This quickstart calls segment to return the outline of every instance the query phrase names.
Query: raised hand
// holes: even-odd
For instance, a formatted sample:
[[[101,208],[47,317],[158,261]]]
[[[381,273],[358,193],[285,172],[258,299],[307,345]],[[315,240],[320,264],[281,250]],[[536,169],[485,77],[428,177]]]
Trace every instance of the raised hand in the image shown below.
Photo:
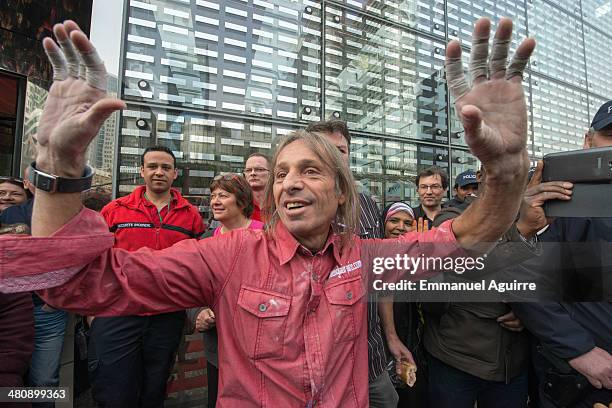
[[[429,222],[425,221],[423,217],[419,217],[418,220],[414,219],[412,223],[412,231],[420,232],[425,232],[429,230]]]
[[[519,46],[512,61],[507,65],[508,52],[512,33],[512,21],[506,17],[500,20],[489,58],[488,54],[490,30],[490,21],[483,17],[476,22],[473,33],[472,50],[470,60],[470,72],[473,84],[469,86],[463,73],[460,44],[456,41],[451,41],[447,47],[445,64],[449,89],[455,99],[456,111],[463,124],[465,131],[465,139],[472,152],[481,160],[490,177],[525,177],[527,172],[528,158],[526,149],[527,129],[527,113],[524,92],[521,84],[523,71],[535,47],[535,39],[525,39]]]
[[[62,24],[55,24],[53,31],[59,46],[51,38],[45,38],[42,45],[53,67],[53,81],[39,124],[37,136],[37,168],[43,171],[65,177],[81,177],[84,169],[86,148],[99,131],[102,124],[114,111],[125,108],[125,104],[119,100],[106,97],[107,74],[103,63],[92,44],[74,21],[67,21]]]

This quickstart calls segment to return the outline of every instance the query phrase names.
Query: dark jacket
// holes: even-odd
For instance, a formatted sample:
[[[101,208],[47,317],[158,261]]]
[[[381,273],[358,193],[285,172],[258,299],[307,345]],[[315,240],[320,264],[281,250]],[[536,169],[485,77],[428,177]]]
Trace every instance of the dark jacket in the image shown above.
[[[158,217],[153,217],[146,206],[143,194],[146,187],[140,186],[127,196],[114,200],[103,208],[101,212],[107,223],[111,232],[115,233],[115,246],[130,251],[134,251],[143,247],[155,249],[164,249],[184,239],[193,238],[198,238],[204,231],[202,219],[197,209],[181,196],[176,190],[172,189],[172,200],[170,206],[170,210],[161,223]],[[152,229],[156,233],[150,233]]]
[[[546,300],[559,301],[577,301],[586,302],[606,300],[612,302],[612,218],[558,218],[538,237],[542,245],[543,253],[540,258],[528,261],[521,265],[521,270],[532,276],[539,277],[541,285],[545,286],[546,291],[549,296]]]
[[[445,304],[429,303],[422,304],[425,314],[425,325],[424,346],[429,353],[446,364],[485,380],[509,382],[513,378],[524,372],[527,366],[529,354],[529,343],[527,334],[523,332],[518,333],[502,328],[496,319],[512,310],[503,302],[450,302]],[[500,266],[536,255],[536,249],[524,244],[515,245],[521,241],[514,225],[505,235],[501,242],[487,257],[485,271],[491,271]],[[436,218],[435,225],[459,215],[462,210],[455,208],[444,209]]]
[[[525,303],[512,306],[525,325],[548,351],[559,358],[567,360],[580,356],[597,346],[612,353],[612,256],[612,218],[558,218],[539,238],[543,243],[543,255],[538,259],[525,262],[522,267],[531,270],[536,270],[544,276],[551,277],[551,281],[561,283],[558,288],[563,292],[556,292],[560,300],[587,300],[590,302],[569,302],[565,301],[553,302]],[[559,245],[547,245],[553,242],[562,243]],[[592,300],[606,300],[597,302]]]
[[[417,220],[422,217],[424,221],[427,221],[428,229],[431,229],[433,226],[433,220],[430,220],[422,207],[422,205],[420,205],[416,207],[413,207],[413,211],[415,216],[415,220]]]
[[[541,259],[529,261],[520,266],[528,271],[542,277],[544,284],[550,284],[553,301],[534,303],[512,304],[513,309],[537,341],[533,357],[535,373],[540,382],[540,397],[550,405],[560,403],[563,399],[559,392],[553,392],[556,378],[569,377],[574,384],[581,383],[585,385],[580,391],[573,387],[568,389],[573,400],[590,401],[589,407],[595,401],[609,401],[612,396],[612,390],[595,390],[585,378],[568,364],[569,360],[589,352],[596,346],[612,354],[612,237],[612,218],[558,218],[540,237],[544,249]],[[568,302],[567,300],[588,300],[585,302]]]
[[[0,215],[0,226],[4,226],[12,224],[25,224],[29,227],[31,227],[31,221],[34,199],[30,199],[25,203],[18,206],[13,206],[9,207],[3,211]]]
[[[460,199],[456,196],[453,197],[453,198],[442,205],[443,208],[447,208],[451,207],[461,209],[459,210],[464,210],[470,205],[471,201],[469,200],[464,200]]]

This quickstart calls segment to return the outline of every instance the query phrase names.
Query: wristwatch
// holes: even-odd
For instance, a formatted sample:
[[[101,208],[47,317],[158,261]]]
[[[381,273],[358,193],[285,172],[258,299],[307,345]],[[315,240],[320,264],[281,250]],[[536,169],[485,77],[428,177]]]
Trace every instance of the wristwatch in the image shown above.
[[[43,172],[37,169],[36,168],[36,163],[32,162],[29,168],[29,181],[38,189],[48,192],[53,193],[57,192],[62,193],[71,193],[82,192],[90,189],[94,172],[90,166],[85,166],[84,175],[80,178],[65,178]]]

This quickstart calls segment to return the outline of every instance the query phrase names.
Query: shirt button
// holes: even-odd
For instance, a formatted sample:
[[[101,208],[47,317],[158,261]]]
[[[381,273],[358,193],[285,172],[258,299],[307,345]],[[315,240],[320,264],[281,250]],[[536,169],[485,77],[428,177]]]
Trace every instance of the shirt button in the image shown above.
[[[346,295],[346,297],[349,301],[350,300],[353,298],[353,295],[351,291],[348,291]]]
[[[259,311],[261,312],[265,312],[267,308],[266,304],[263,303],[259,305]]]
[[[316,273],[312,273],[312,280],[314,281],[318,281],[319,278],[317,274]]]

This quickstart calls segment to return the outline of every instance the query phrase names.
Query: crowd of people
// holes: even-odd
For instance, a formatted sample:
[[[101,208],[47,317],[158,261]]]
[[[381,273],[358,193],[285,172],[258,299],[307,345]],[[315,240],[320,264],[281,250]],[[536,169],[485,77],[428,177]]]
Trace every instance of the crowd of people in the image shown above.
[[[72,21],[54,27],[61,49],[49,38],[43,43],[54,67],[54,81],[41,123],[36,161],[26,172],[26,179],[0,178],[0,266],[0,356],[0,386],[58,386],[59,364],[68,312],[83,315],[89,330],[88,369],[94,399],[100,407],[163,407],[167,382],[183,332],[202,332],[205,347],[209,407],[504,407],[589,407],[612,404],[612,306],[598,277],[612,272],[607,251],[612,237],[612,218],[548,218],[543,207],[547,200],[571,200],[573,184],[563,180],[542,182],[542,162],[528,178],[526,107],[520,79],[535,43],[525,39],[507,66],[511,21],[501,20],[488,60],[489,21],[483,18],[475,24],[471,64],[472,86],[464,79],[459,45],[452,41],[447,48],[447,79],[471,149],[482,163],[482,169],[465,171],[454,178],[453,198],[445,202],[450,186],[448,174],[437,166],[421,169],[415,180],[420,205],[414,208],[404,202],[391,203],[381,212],[373,198],[358,191],[349,167],[351,134],[342,120],[319,121],[279,139],[273,158],[257,152],[247,158],[242,173],[218,174],[210,184],[212,220],[204,220],[172,185],[179,173],[173,151],[163,146],[148,147],[142,155],[140,172],[145,184],[106,205],[100,213],[82,208],[81,195],[91,177],[82,153],[109,113],[124,106],[121,101],[104,98],[100,61],[91,44]],[[545,302],[409,301],[394,293],[371,290],[373,258],[425,255],[437,258],[486,254],[484,274],[500,270],[512,277],[527,271],[579,283],[602,296]],[[584,137],[584,148],[612,147],[612,100],[598,109]],[[451,280],[480,279],[477,274],[456,275],[419,267],[412,277]],[[580,251],[549,252],[548,242],[581,242]],[[79,78],[76,51],[91,74]],[[394,281],[403,275],[392,269],[384,278]],[[55,174],[54,188],[44,181],[47,174]],[[53,96],[79,94],[79,101]],[[86,112],[72,117],[58,112]]]

